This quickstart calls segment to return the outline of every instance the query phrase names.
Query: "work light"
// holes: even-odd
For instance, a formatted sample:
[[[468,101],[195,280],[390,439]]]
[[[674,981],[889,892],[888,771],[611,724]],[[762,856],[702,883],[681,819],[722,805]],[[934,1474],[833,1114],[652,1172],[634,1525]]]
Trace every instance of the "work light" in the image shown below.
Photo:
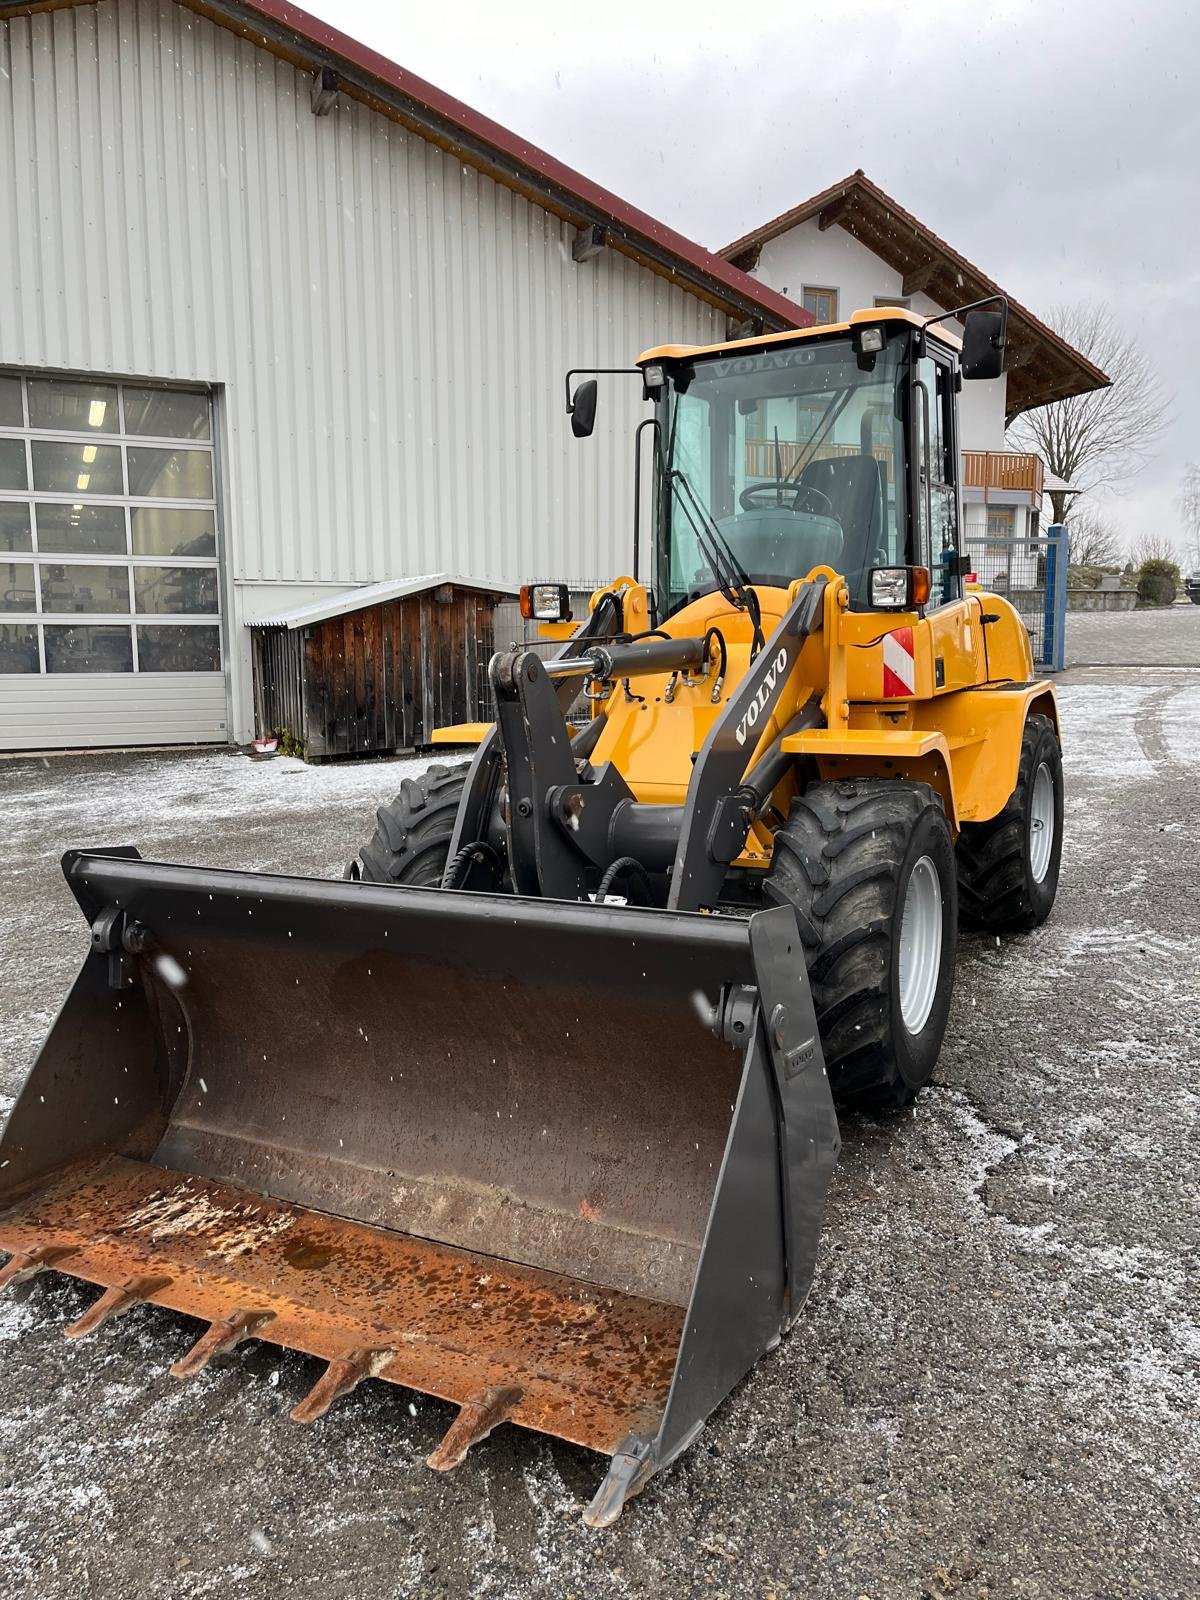
[[[520,592],[520,609],[522,617],[528,620],[555,622],[571,620],[571,610],[569,592],[565,584],[549,582],[522,585]]]
[[[873,608],[907,610],[928,603],[931,581],[929,570],[923,567],[879,567],[871,570],[869,577],[870,603]]]

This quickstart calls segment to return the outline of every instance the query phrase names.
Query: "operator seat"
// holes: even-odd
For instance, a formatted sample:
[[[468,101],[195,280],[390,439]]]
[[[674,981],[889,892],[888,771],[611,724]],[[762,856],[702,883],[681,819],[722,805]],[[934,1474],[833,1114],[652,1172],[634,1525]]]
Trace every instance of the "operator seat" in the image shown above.
[[[865,572],[886,558],[885,523],[886,488],[882,464],[873,455],[859,454],[811,461],[803,469],[799,482],[827,497],[843,530],[842,570],[852,589]]]

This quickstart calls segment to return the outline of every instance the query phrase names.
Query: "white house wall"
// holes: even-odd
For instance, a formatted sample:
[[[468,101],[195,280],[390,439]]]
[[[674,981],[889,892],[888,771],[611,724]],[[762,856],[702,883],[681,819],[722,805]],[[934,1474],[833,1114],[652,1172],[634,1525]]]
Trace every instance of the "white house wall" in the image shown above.
[[[903,276],[837,224],[822,231],[815,217],[764,243],[753,275],[769,287],[800,302],[804,286],[837,289],[839,317],[844,318],[855,310],[872,307],[877,297],[901,297]],[[1006,378],[965,384],[960,398],[961,447],[969,450],[1004,450]],[[911,296],[911,309],[919,315],[933,316],[943,309],[922,293]],[[945,323],[946,330],[961,333],[959,323]]]
[[[327,117],[311,114],[308,75],[168,0],[105,0],[0,23],[0,282],[0,365],[199,382],[215,386],[223,484],[226,595],[236,736],[250,735],[249,648],[243,623],[290,598],[437,568],[515,583],[530,576],[560,577],[581,586],[629,567],[632,425],[644,411],[633,379],[602,379],[600,420],[591,442],[572,441],[561,394],[568,366],[629,364],[642,348],[661,341],[709,342],[724,335],[724,314],[611,250],[580,266],[571,260],[572,227],[385,118],[342,96]]]

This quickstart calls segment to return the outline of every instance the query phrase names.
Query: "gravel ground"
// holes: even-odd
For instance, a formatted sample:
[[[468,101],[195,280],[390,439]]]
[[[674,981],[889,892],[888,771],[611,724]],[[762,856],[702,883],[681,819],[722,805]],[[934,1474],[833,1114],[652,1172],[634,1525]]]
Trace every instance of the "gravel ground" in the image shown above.
[[[728,1595],[797,1600],[1180,1596],[1200,1594],[1196,1123],[1199,1053],[1200,672],[1103,670],[1069,675],[1062,686],[1069,810],[1062,888],[1052,921],[1027,938],[963,940],[953,1015],[935,1083],[898,1122],[847,1121],[814,1293],[797,1329],[712,1418],[700,1442],[600,1536],[577,1519],[603,1471],[600,1457],[510,1428],[496,1432],[455,1475],[433,1475],[421,1464],[450,1418],[445,1405],[369,1381],[314,1428],[293,1427],[286,1414],[314,1380],[316,1363],[253,1342],[186,1386],[166,1376],[196,1326],[165,1311],[141,1307],[80,1347],[59,1336],[95,1292],[49,1273],[0,1300],[0,1566],[6,1596],[311,1597]],[[409,763],[310,768],[217,752],[0,762],[0,796],[9,842],[0,869],[0,1094],[15,1091],[85,950],[82,924],[56,867],[64,846],[136,841],[147,857],[334,874]]]
[[[1168,609],[1148,609],[1116,614],[1100,613],[1069,613],[1066,623],[1066,659],[1068,665],[1147,665],[1200,667],[1200,606],[1189,603],[1179,603]]]

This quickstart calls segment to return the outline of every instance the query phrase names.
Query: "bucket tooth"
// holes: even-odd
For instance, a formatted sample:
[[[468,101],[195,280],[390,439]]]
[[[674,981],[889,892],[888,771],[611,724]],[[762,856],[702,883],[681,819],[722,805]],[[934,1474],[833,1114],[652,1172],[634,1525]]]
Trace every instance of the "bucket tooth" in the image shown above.
[[[624,1442],[613,1457],[606,1477],[582,1515],[583,1524],[595,1529],[606,1528],[616,1521],[627,1500],[638,1494],[660,1466],[652,1441],[631,1437]]]
[[[427,1465],[435,1470],[447,1471],[459,1466],[471,1448],[490,1434],[493,1429],[508,1418],[522,1398],[523,1392],[520,1387],[494,1386],[483,1390],[465,1402],[438,1446],[427,1458]]]
[[[14,1253],[0,1271],[0,1291],[28,1280],[45,1270],[49,1269],[65,1258],[75,1253],[72,1246],[39,1246],[27,1251]]]
[[[128,1279],[124,1284],[108,1288],[87,1312],[64,1330],[65,1337],[76,1339],[89,1335],[105,1323],[129,1310],[169,1285],[172,1280],[168,1277],[143,1275]]]
[[[203,1371],[214,1357],[229,1353],[245,1340],[254,1336],[273,1317],[274,1313],[243,1310],[212,1322],[206,1330],[184,1356],[172,1364],[169,1370],[172,1376],[181,1379],[194,1376]]]
[[[354,1351],[348,1357],[331,1359],[325,1371],[305,1396],[290,1413],[292,1420],[301,1423],[310,1423],[322,1417],[334,1402],[348,1394],[365,1378],[378,1375],[393,1359],[395,1352],[386,1349],[379,1351]]]

